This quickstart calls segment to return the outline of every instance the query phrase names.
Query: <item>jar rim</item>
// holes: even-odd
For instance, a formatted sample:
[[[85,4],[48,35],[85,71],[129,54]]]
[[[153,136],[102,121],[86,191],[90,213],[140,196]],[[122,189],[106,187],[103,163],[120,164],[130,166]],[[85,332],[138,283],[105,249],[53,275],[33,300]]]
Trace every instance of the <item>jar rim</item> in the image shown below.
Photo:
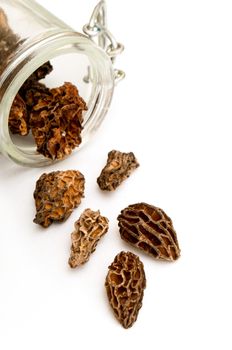
[[[27,78],[44,63],[56,57],[66,53],[78,52],[77,47],[81,54],[86,55],[96,76],[99,81],[92,84],[92,98],[88,112],[87,121],[84,127],[83,134],[85,142],[94,131],[98,128],[105,116],[110,105],[114,89],[114,73],[112,63],[107,54],[92,41],[81,33],[69,31],[64,31],[53,33],[47,33],[46,37],[33,39],[34,41],[18,52],[14,59],[1,76],[1,86],[2,94],[0,104],[5,107],[0,109],[0,151],[15,162],[21,165],[34,167],[45,166],[53,164],[54,160],[49,159],[36,152],[36,147],[33,149],[25,149],[14,144],[11,138],[8,126],[8,121],[10,109],[14,99],[20,88]]]

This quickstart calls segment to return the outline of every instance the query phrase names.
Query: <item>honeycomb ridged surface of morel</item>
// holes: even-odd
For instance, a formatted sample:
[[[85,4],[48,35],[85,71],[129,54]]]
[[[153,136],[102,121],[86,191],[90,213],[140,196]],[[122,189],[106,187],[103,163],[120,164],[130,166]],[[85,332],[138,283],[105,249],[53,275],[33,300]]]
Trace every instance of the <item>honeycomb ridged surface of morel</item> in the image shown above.
[[[37,81],[33,81],[27,87],[27,89],[18,91],[23,98],[27,107],[28,112],[30,113],[32,109],[41,99],[46,98],[50,95],[50,90],[43,84]]]
[[[142,306],[142,303],[144,292],[146,285],[146,278],[143,265],[138,256],[130,252],[120,252],[115,258],[113,262],[109,267],[109,270],[106,278],[105,285],[109,302],[117,319],[125,329],[132,326],[137,319],[139,311]]]
[[[138,203],[129,206],[120,212],[122,213],[118,217],[119,230],[122,239],[146,253],[152,256],[156,259],[171,261],[177,260],[180,255],[180,250],[176,233],[174,229],[172,221],[163,210],[154,206],[144,203]]]
[[[133,170],[134,170],[140,165],[137,161],[133,152],[127,153],[119,152],[121,151],[112,150],[108,155],[107,163],[101,172],[100,176],[98,177],[97,182],[101,190],[112,191],[116,189],[123,181],[129,177]]]
[[[28,115],[26,105],[24,101],[20,96],[21,95],[17,94],[13,102],[10,112],[8,124],[9,124],[9,128],[12,134],[18,134],[22,136],[26,136],[29,132],[28,123]]]
[[[49,60],[48,62],[46,62],[42,65],[30,75],[26,81],[25,81],[20,90],[23,91],[23,90],[27,90],[34,82],[38,82],[40,80],[44,79],[47,75],[51,73],[53,69],[53,67],[50,62]]]
[[[36,208],[36,214],[34,222],[44,227],[45,228],[49,226],[54,222],[63,222],[69,217],[74,209],[80,204],[82,197],[84,197],[84,188],[85,180],[83,175],[78,170],[69,170],[65,171],[57,171],[46,174],[47,173],[42,174],[36,183],[36,187],[34,192],[34,196]]]
[[[32,107],[36,104],[41,97],[49,95],[49,90],[44,84],[40,84],[38,80],[45,78],[45,76],[51,72],[53,68],[50,62],[46,62],[33,73],[23,84],[15,98],[11,107],[9,118],[9,128],[12,134],[18,134],[22,136],[27,136],[30,130],[30,125],[29,118]]]
[[[66,82],[63,86],[49,90],[49,94],[39,98],[37,104],[33,106],[30,115],[30,125],[37,147],[38,153],[42,154],[46,157],[52,159],[62,159],[71,153],[73,149],[77,147],[82,142],[81,133],[83,126],[83,111],[88,110],[85,101],[80,96],[77,88],[73,84]]]
[[[71,236],[72,243],[71,248],[71,252],[69,260],[69,264],[71,268],[75,268],[85,263],[89,260],[91,254],[94,252],[99,241],[107,232],[109,227],[107,217],[101,216],[99,211],[93,211],[90,209],[86,209],[75,223],[75,229]]]

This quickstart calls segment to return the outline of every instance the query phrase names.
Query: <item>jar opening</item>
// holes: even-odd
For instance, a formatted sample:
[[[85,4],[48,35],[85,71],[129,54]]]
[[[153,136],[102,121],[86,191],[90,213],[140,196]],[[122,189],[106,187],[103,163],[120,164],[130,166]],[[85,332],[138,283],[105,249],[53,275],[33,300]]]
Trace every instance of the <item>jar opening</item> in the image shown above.
[[[38,41],[24,52],[20,52],[4,74],[2,86],[4,86],[4,93],[1,100],[0,123],[0,145],[2,152],[21,165],[34,166],[43,166],[51,164],[53,161],[45,157],[37,152],[35,143],[31,133],[27,136],[12,135],[9,131],[8,124],[9,113],[11,108],[12,103],[18,91],[27,78],[37,69],[46,62],[50,61],[53,66],[53,71],[41,82],[46,84],[50,88],[58,87],[64,84],[64,82],[69,82],[73,84],[78,88],[80,96],[87,102],[88,110],[83,114],[84,118],[81,147],[87,141],[92,133],[97,129],[104,117],[110,105],[114,87],[114,77],[112,65],[110,60],[103,50],[99,48],[87,38],[81,34],[70,32],[63,32]]]

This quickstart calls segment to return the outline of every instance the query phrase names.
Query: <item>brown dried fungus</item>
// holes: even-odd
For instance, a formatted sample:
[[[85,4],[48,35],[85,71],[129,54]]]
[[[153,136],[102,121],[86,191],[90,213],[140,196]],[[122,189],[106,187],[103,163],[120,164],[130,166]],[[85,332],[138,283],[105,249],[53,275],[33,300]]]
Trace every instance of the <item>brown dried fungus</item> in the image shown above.
[[[87,106],[83,99],[79,96],[78,89],[70,83],[66,82],[64,85],[58,88],[50,89],[49,94],[41,97],[33,107],[30,116],[30,125],[37,147],[37,151],[45,156],[45,157],[53,159],[61,159],[70,154],[74,148],[78,146],[81,142],[81,132],[83,128],[83,111],[87,110]]]
[[[146,284],[146,278],[143,265],[138,256],[130,252],[120,252],[115,258],[113,262],[109,267],[109,270],[106,278],[105,285],[109,302],[117,319],[121,323],[124,328],[128,328],[132,326],[137,319],[139,311],[142,306],[143,295]]]
[[[50,73],[52,69],[50,62],[47,62],[35,71],[25,82],[20,89],[18,93],[15,98],[11,107],[9,118],[9,123],[8,121],[10,131],[14,134],[18,134],[22,136],[28,135],[30,128],[30,123],[29,118],[31,109],[38,101],[41,97],[49,94],[49,89],[43,84],[39,83],[38,79],[43,79],[46,75]]]
[[[26,105],[23,99],[21,98],[19,94],[17,94],[14,100],[10,111],[9,120],[9,128],[12,134],[18,134],[22,136],[26,136],[29,132],[28,123],[28,115]]]
[[[89,260],[90,256],[95,250],[98,243],[104,234],[105,235],[108,230],[108,219],[105,217],[100,215],[100,211],[93,211],[90,209],[86,209],[75,223],[75,229],[71,236],[72,243],[71,250],[71,254],[69,260],[69,264],[71,268],[75,268],[85,263]]]
[[[27,107],[27,109],[29,114],[29,116],[32,109],[41,99],[45,98],[50,95],[50,90],[43,84],[37,81],[33,81],[27,86],[27,90],[22,87],[19,92],[20,94],[23,98]]]
[[[35,217],[34,222],[46,228],[54,222],[63,222],[69,217],[74,209],[80,204],[82,197],[84,197],[84,188],[85,180],[83,175],[79,171],[73,170],[68,170],[66,171],[57,171],[41,175],[36,184],[36,188],[34,192],[34,196],[37,213]]]
[[[173,226],[172,221],[163,210],[154,206],[144,203],[138,203],[129,206],[120,212],[122,213],[118,217],[118,221],[121,238],[125,241],[138,248],[144,252],[152,256],[156,259],[171,261],[177,260],[180,255],[180,250],[176,233]]]
[[[139,165],[135,157],[134,153],[130,152],[131,153],[123,153],[119,151],[113,150],[108,153],[108,157],[106,166],[103,169],[100,175],[97,180],[97,182],[101,190],[113,191],[127,178],[129,177],[133,170],[135,170]]]
[[[23,91],[27,90],[33,83],[43,79],[49,74],[53,71],[53,67],[50,62],[51,61],[47,61],[32,73],[27,79],[22,86],[20,90]]]

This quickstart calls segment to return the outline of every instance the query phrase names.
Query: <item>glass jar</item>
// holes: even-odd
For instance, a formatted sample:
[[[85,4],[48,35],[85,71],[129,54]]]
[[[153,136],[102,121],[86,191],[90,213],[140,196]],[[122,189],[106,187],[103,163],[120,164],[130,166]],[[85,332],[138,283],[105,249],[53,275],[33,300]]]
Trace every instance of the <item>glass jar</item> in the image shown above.
[[[77,86],[81,95],[87,103],[88,109],[84,115],[84,120],[82,138],[84,144],[97,129],[108,111],[116,82],[124,77],[124,72],[112,68],[115,56],[123,50],[123,46],[116,41],[106,27],[106,16],[105,1],[101,1],[96,7],[88,24],[84,28],[85,35],[78,33],[32,0],[0,0],[0,49],[2,49],[1,36],[4,26],[8,25],[17,40],[11,48],[4,48],[0,55],[0,152],[19,164],[27,166],[44,166],[54,162],[38,153],[33,139],[30,135],[26,137],[11,135],[8,125],[9,114],[13,100],[22,85],[29,76],[45,62],[50,61],[54,67],[53,72],[46,79],[46,86],[51,87],[57,87],[68,81]]]

